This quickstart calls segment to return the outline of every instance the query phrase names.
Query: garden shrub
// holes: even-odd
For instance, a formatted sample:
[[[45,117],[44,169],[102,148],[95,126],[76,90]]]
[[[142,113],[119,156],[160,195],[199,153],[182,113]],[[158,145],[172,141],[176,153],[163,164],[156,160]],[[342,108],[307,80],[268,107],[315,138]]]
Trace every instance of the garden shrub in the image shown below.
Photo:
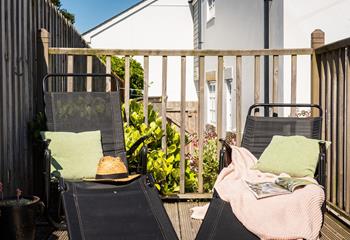
[[[130,87],[131,97],[135,97],[142,96],[142,91],[144,83],[144,71],[140,63],[135,60],[136,59],[130,58]],[[124,79],[125,69],[125,57],[120,58],[115,56],[111,56],[111,67],[112,73],[116,74],[118,76],[122,79]],[[101,56],[100,58],[103,63],[106,63],[106,56]]]
[[[167,195],[173,193],[179,192],[180,188],[180,135],[175,126],[167,123],[166,127],[167,135],[167,154],[164,153],[161,148],[161,141],[164,134],[162,130],[162,120],[159,116],[159,113],[154,110],[152,105],[149,105],[148,110],[148,115],[149,127],[144,123],[143,104],[134,100],[130,100],[130,109],[129,124],[124,123],[124,127],[126,147],[128,149],[143,135],[149,136],[145,143],[148,145],[148,158],[147,169],[153,176],[156,183],[155,185],[162,194]],[[186,174],[185,188],[186,192],[194,192],[197,188],[197,175],[190,167],[189,161],[186,159],[186,165],[185,176]],[[129,167],[130,171],[135,171],[139,160],[139,153],[141,145],[135,152],[129,162]],[[123,115],[124,113],[124,105],[123,107]]]
[[[219,162],[217,152],[217,136],[216,131],[214,126],[207,124],[204,133],[203,159],[203,190],[206,192],[212,192],[216,179],[218,175]],[[198,138],[196,134],[193,138],[192,142],[194,149],[193,154],[189,154],[187,155],[190,160],[191,166],[194,171],[198,172],[199,151],[198,148]]]

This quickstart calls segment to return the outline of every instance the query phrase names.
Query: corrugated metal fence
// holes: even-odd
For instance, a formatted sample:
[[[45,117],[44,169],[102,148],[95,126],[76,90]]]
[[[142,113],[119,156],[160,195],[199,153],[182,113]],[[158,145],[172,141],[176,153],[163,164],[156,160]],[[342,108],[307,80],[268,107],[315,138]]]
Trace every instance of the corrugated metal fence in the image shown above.
[[[41,98],[41,79],[46,70],[40,64],[44,56],[37,55],[40,48],[38,41],[40,34],[39,29],[44,28],[50,32],[50,47],[88,47],[74,28],[58,11],[48,0],[0,0],[0,75],[1,79],[0,88],[0,181],[4,183],[5,195],[13,194],[17,187],[23,189],[25,194],[40,193],[42,179],[41,156],[34,150],[30,132],[27,125],[42,109]],[[50,72],[67,72],[66,56],[50,56]],[[75,60],[74,65],[75,72],[86,72],[86,61],[84,57]],[[93,67],[93,72],[105,72],[104,66],[95,56]],[[54,87],[60,87],[54,83]]]

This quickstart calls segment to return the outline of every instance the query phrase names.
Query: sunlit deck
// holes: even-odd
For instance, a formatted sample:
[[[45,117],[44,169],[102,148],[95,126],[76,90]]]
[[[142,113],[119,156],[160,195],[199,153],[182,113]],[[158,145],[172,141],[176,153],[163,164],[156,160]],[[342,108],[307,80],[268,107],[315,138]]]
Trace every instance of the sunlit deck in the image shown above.
[[[179,238],[183,240],[194,240],[197,233],[201,224],[201,220],[195,220],[190,218],[191,213],[190,209],[195,206],[201,206],[206,204],[206,202],[175,202],[171,203],[164,203],[167,212],[171,220],[175,230]],[[350,239],[350,228],[341,223],[337,220],[330,214],[326,214],[325,218],[325,222],[322,231],[322,235],[321,240],[345,240]],[[43,233],[41,239],[45,239],[49,235],[47,239],[54,240],[65,240],[69,239],[66,231],[54,231],[51,235],[48,231],[47,234]]]

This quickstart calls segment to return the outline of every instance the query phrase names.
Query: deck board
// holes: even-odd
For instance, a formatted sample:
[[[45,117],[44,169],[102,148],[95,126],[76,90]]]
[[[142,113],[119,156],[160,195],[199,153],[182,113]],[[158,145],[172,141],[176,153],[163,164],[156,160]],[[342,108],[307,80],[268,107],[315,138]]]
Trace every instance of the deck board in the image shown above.
[[[194,239],[199,229],[201,224],[201,220],[195,220],[190,218],[191,213],[190,209],[195,206],[201,206],[206,204],[206,202],[190,202],[165,202],[164,206],[167,212],[177,234],[179,239],[186,240],[190,240]],[[322,229],[322,233],[321,240],[346,240],[350,239],[350,228],[345,225],[341,223],[334,217],[328,213],[325,216],[325,220],[324,225]],[[68,240],[67,232],[63,231],[56,231],[47,239],[54,240]]]
[[[200,224],[200,220],[195,220],[190,217],[191,213],[190,209],[199,205],[198,204],[197,202],[179,202],[178,205],[180,219],[181,239],[186,240],[193,240],[195,237],[198,231]]]
[[[325,216],[325,220],[324,225],[322,229],[322,235],[321,240],[328,239],[341,240],[345,240],[350,239],[350,228],[340,222],[334,217],[330,214],[326,214]]]
[[[164,203],[164,206],[176,232],[180,240],[181,238],[180,223],[179,216],[178,205],[173,203]]]

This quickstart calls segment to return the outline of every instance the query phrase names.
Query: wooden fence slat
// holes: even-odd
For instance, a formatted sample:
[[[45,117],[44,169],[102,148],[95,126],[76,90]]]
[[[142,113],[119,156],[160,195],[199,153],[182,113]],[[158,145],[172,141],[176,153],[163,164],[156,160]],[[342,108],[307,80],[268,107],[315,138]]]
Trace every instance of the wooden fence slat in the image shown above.
[[[217,89],[216,93],[217,105],[217,112],[216,123],[217,129],[218,139],[223,138],[224,138],[223,127],[223,101],[224,87],[223,89],[224,83],[224,60],[223,56],[218,56],[218,69],[216,85]]]
[[[337,162],[338,168],[337,172],[338,186],[337,185],[338,191],[338,206],[342,209],[344,203],[343,199],[344,171],[343,145],[344,129],[344,103],[345,105],[344,98],[344,80],[343,59],[342,54],[343,56],[343,51],[341,48],[337,53],[336,66],[337,64],[337,81],[338,79],[337,86],[338,90],[337,95],[337,104],[338,108],[337,110],[338,114],[337,123],[338,127],[336,132],[337,136]]]
[[[125,110],[126,122],[129,123],[129,109],[130,91],[130,58],[129,56],[125,56],[125,65],[124,82],[125,83],[124,90],[124,98]]]
[[[256,104],[260,102],[260,63],[260,56],[255,56],[254,75],[254,103]],[[256,115],[258,115],[260,113],[256,111],[255,114]]]
[[[144,108],[143,110],[145,118],[144,121],[147,126],[148,126],[148,94],[149,76],[149,58],[148,56],[144,56],[144,85],[143,102]]]
[[[331,85],[332,87],[331,76],[332,78],[331,69],[331,54],[327,54],[326,57],[327,70],[326,85],[326,117],[325,134],[325,138],[327,141],[331,141],[331,96],[332,92]],[[332,200],[333,190],[332,191],[333,186],[331,185],[333,176],[332,165],[331,150],[330,148],[327,152],[327,200],[330,201]]]
[[[346,152],[345,152],[346,174],[346,190],[345,194],[346,194],[345,198],[346,200],[345,211],[350,214],[350,47],[347,47],[345,54],[346,63],[345,64],[345,71],[346,75],[345,84],[346,107],[345,116],[345,121],[346,137],[345,146]]]
[[[92,73],[92,65],[93,67],[92,60],[92,56],[87,56],[87,73]],[[91,92],[92,90],[92,77],[87,77],[86,82],[86,88],[87,92]]]
[[[327,62],[326,55],[324,54],[322,54],[320,59],[321,63],[321,70],[320,81],[321,81],[320,85],[322,94],[321,95],[321,108],[323,109],[323,113],[322,118],[323,118],[322,125],[322,135],[321,139],[325,139],[325,133],[326,115],[326,78]]]
[[[68,58],[67,61],[67,73],[73,73],[74,71],[74,60],[73,55],[68,55],[67,58]],[[67,77],[67,92],[72,92],[73,90],[73,77],[71,76],[69,77]]]
[[[337,55],[334,53],[332,53],[331,58],[331,75],[332,73],[331,80],[332,91],[331,104],[331,109],[332,107],[331,115],[332,117],[331,122],[332,136],[331,134],[332,143],[331,147],[332,161],[332,201],[335,205],[337,201],[337,160],[336,162],[337,156],[337,137],[336,133],[337,117],[337,80],[336,61]]]
[[[162,107],[161,111],[162,121],[162,127],[163,133],[166,133],[166,126],[167,120],[166,116],[167,100],[167,56],[163,56],[162,59]],[[165,135],[162,139],[162,149],[166,154],[167,142],[167,136]]]
[[[241,98],[242,94],[242,58],[241,56],[237,56],[236,59],[236,142],[237,146],[240,146],[241,142],[242,124],[242,102]]]
[[[205,57],[200,55],[199,60],[199,94],[198,111],[199,109],[198,119],[199,123],[198,124],[198,138],[199,142],[198,143],[199,156],[198,169],[198,192],[201,193],[203,192],[203,157],[204,139],[205,117],[205,63]]]
[[[186,124],[185,120],[186,120],[185,116],[186,110],[186,57],[184,56],[182,57],[181,58],[181,111],[180,116],[181,114],[180,120],[181,118],[180,125],[180,156],[181,154],[180,163],[180,193],[185,193],[185,130]]]
[[[12,19],[10,16],[11,21],[16,21],[16,24],[12,32],[12,44],[13,54],[11,59],[10,57],[11,64],[11,68],[10,73],[12,76],[12,87],[9,89],[12,96],[12,105],[9,106],[11,110],[12,116],[12,124],[13,128],[11,129],[12,133],[12,137],[14,144],[10,148],[13,152],[14,159],[18,159],[18,145],[19,147],[18,138],[18,130],[17,126],[19,125],[18,120],[18,110],[19,105],[17,97],[18,95],[18,74],[12,74],[12,71],[18,71],[18,64],[17,60],[18,56],[18,50],[17,46],[18,42],[18,32],[17,11],[14,9],[17,9],[17,1],[12,1],[12,6],[13,10]],[[16,172],[21,173],[21,164],[13,164],[13,171]],[[14,184],[22,184],[20,179],[15,179],[16,183]]]
[[[291,103],[296,103],[297,91],[297,55],[292,55],[291,58]],[[295,108],[291,108],[291,116],[296,116],[296,110]]]
[[[106,56],[106,74],[111,74],[111,56]],[[106,92],[110,92],[112,90],[111,81],[111,77],[108,77],[107,75],[106,80]],[[129,73],[129,69],[125,71],[126,72],[124,73],[129,75],[125,75],[127,76],[131,75]],[[125,64],[127,64],[126,61]]]
[[[278,87],[279,69],[279,57],[278,55],[274,55],[273,58],[273,84],[272,89],[273,87],[272,99],[273,103],[277,103],[278,101]],[[276,113],[276,108],[273,108],[273,113]]]

